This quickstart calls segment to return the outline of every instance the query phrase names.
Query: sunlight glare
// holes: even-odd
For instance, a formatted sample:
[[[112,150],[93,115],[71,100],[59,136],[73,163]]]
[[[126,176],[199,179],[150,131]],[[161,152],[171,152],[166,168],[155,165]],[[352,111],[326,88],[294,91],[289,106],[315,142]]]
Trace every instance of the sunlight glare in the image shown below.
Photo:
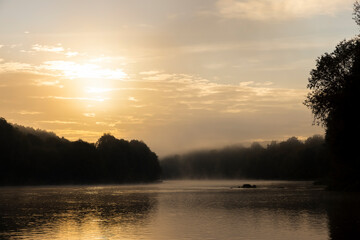
[[[109,95],[115,88],[129,77],[121,68],[112,68],[108,66],[104,66],[103,64],[86,61],[80,62],[58,60],[60,61],[47,61],[42,65],[42,69],[48,71],[48,73],[57,77],[58,77],[64,81],[64,85],[66,90],[71,97],[66,99],[71,99],[80,101],[95,102],[101,103],[103,108],[105,102],[109,106],[111,105],[111,101],[104,101],[112,98]]]
[[[44,68],[48,70],[55,71],[62,76],[68,79],[86,78],[107,79],[114,79],[121,80],[127,78],[127,74],[123,70],[119,68],[115,69],[103,68],[99,65],[92,63],[87,63],[81,64],[70,61],[46,61]]]

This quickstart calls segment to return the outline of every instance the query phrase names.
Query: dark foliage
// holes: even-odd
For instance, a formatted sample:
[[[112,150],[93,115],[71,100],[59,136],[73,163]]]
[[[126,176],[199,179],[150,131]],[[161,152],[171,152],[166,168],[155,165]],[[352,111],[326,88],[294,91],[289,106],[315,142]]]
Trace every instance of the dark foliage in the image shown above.
[[[79,184],[102,183],[147,182],[159,179],[160,175],[160,168],[157,155],[150,150],[145,143],[136,140],[128,141],[121,139],[117,139],[109,134],[104,134],[95,145],[81,140],[73,142],[58,137],[53,133],[9,124],[5,119],[0,118],[0,185],[56,184]]]
[[[294,137],[279,143],[273,142],[264,147],[257,143],[253,143],[250,147],[230,147],[218,150],[207,150],[194,152],[182,155],[178,155],[166,157],[160,161],[163,171],[163,178],[191,178],[195,179],[202,178],[229,178],[227,179],[238,178],[271,179],[297,179],[301,180],[312,179],[319,179],[325,177],[328,169],[327,150],[323,137],[316,135],[303,142]]]
[[[324,126],[326,131],[326,140],[331,150],[331,175],[328,188],[336,190],[343,190],[360,191],[360,179],[359,175],[360,167],[357,150],[358,145],[356,139],[360,134],[360,126],[358,122],[358,111],[360,102],[358,95],[360,91],[360,35],[353,38],[354,39],[341,41],[332,53],[326,53],[317,59],[316,68],[311,71],[308,87],[311,91],[308,95],[305,101],[305,105],[311,109],[314,115],[315,122]],[[354,20],[360,25],[360,6],[357,1],[354,6]]]

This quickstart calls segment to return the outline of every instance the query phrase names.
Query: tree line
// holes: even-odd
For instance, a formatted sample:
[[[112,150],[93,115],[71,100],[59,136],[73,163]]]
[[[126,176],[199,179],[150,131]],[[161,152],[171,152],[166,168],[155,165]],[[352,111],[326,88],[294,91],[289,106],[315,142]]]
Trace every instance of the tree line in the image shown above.
[[[169,156],[161,159],[160,163],[163,170],[163,178],[168,179],[177,179],[181,178],[198,179],[208,178],[209,179],[217,179],[221,178],[230,179],[241,178],[264,179],[312,180],[317,179],[321,179],[327,176],[329,166],[328,157],[328,149],[323,137],[318,134],[303,141],[301,141],[294,137],[282,142],[272,142],[265,147],[258,143],[254,143],[249,147],[236,146],[223,148],[216,150],[206,150],[191,152],[186,154]]]
[[[0,185],[19,185],[42,184],[71,184],[114,183],[145,182],[154,181],[160,178],[161,170],[157,156],[143,141],[133,140],[129,141],[122,139],[118,139],[109,134],[104,134],[95,144],[86,142],[81,140],[75,141],[70,141],[45,131],[9,124],[4,118],[0,118]]]

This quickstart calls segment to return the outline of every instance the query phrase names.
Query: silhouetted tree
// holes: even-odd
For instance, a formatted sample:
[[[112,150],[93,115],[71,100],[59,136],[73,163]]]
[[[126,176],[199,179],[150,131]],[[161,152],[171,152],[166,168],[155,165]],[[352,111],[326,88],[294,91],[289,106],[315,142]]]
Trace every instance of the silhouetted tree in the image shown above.
[[[340,42],[332,53],[326,53],[317,59],[316,68],[311,71],[308,86],[311,91],[308,95],[304,103],[311,109],[316,123],[325,127],[326,131],[326,140],[332,152],[332,168],[329,188],[336,189],[360,190],[360,178],[357,173],[360,169],[360,163],[358,159],[357,144],[356,139],[360,134],[360,126],[357,119],[359,104],[358,94],[360,90],[360,37],[357,36],[350,40],[345,40]],[[354,19],[359,25],[360,7],[357,1],[354,6]]]
[[[121,139],[117,139],[113,136],[109,134],[104,134],[94,145],[81,140],[73,142],[57,137],[54,133],[50,133],[42,130],[10,124],[4,119],[0,117],[0,185],[52,184],[124,183],[125,182],[147,182],[159,179],[161,171],[157,156],[149,149],[145,143],[136,140],[128,141]]]
[[[353,16],[354,16],[353,18],[358,25],[360,26],[360,5],[358,1],[357,0],[354,4],[354,9]]]

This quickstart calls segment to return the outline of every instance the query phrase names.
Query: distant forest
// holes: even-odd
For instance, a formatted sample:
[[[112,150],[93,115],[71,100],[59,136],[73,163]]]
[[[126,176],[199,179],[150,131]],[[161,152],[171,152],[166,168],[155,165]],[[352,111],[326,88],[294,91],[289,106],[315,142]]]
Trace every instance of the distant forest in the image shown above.
[[[217,179],[221,178],[230,179],[241,178],[264,179],[312,180],[316,180],[321,179],[327,176],[329,168],[328,153],[324,138],[318,134],[303,141],[301,141],[294,137],[282,142],[272,142],[265,147],[262,146],[258,143],[254,143],[249,147],[234,146],[216,150],[209,150],[197,151],[181,155],[174,155],[163,158],[160,162],[163,172],[163,179],[170,179],[186,178],[193,179]]]
[[[95,144],[86,142],[81,140],[75,141],[70,141],[64,138],[61,138],[52,133],[41,130],[9,124],[4,118],[0,118],[0,185],[68,184],[117,183],[142,182],[146,182],[158,180],[161,174],[161,170],[157,155],[143,142],[136,140],[127,141],[123,139],[117,139],[113,136],[109,134],[104,134]]]

